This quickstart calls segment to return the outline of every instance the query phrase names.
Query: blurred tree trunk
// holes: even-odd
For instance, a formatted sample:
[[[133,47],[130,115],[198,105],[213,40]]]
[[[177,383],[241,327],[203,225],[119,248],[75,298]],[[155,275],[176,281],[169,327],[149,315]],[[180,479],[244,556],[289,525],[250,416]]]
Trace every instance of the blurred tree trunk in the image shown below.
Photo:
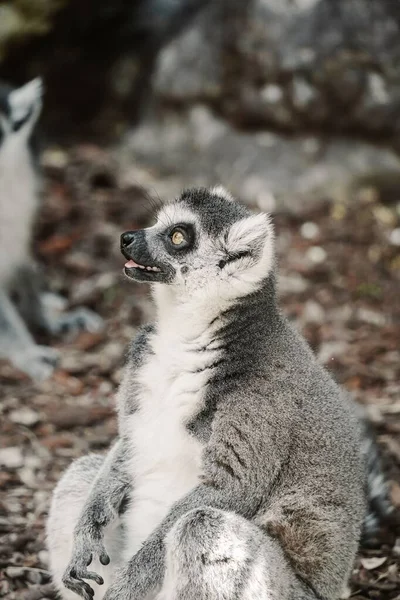
[[[72,137],[97,134],[114,137],[122,131],[125,118],[132,124],[139,118],[141,106],[149,99],[151,76],[159,50],[184,29],[199,9],[207,5],[209,0],[31,0],[16,0],[11,2],[0,3],[0,78],[15,84],[21,84],[31,77],[43,76],[46,89],[46,104],[43,118],[49,135]]]

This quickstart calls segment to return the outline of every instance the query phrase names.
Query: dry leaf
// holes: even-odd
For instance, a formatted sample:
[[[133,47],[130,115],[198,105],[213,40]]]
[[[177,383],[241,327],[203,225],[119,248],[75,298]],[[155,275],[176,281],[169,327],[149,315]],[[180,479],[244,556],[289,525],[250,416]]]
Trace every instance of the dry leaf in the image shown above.
[[[367,570],[373,570],[379,567],[385,563],[387,559],[387,557],[372,557],[370,558],[362,558],[360,562],[361,562],[362,566]]]

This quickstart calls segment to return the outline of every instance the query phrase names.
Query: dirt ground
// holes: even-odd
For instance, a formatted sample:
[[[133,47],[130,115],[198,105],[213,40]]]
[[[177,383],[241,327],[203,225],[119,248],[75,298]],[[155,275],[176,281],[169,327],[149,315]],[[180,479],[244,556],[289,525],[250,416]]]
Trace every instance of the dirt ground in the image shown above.
[[[140,323],[151,318],[151,308],[147,289],[124,280],[122,274],[123,259],[118,250],[119,235],[123,230],[145,224],[163,192],[161,178],[147,191],[135,184],[135,167],[128,177],[122,177],[110,154],[98,148],[84,146],[67,151],[52,151],[44,155],[46,182],[45,197],[35,236],[34,251],[43,267],[51,289],[65,296],[71,306],[87,305],[105,318],[106,328],[102,334],[83,333],[72,339],[43,340],[62,351],[60,366],[50,380],[35,385],[5,362],[0,363],[1,398],[0,405],[0,462],[6,465],[0,469],[0,596],[12,600],[35,600],[56,598],[47,569],[44,526],[51,492],[60,475],[73,459],[88,452],[105,452],[116,433],[115,392],[121,377],[126,347]],[[393,502],[400,508],[400,202],[395,195],[381,197],[375,188],[364,187],[347,203],[332,204],[325,198],[305,213],[275,215],[280,273],[279,287],[284,310],[303,332],[321,359],[343,385],[367,408],[378,433],[392,487]],[[351,597],[361,599],[400,599],[400,535],[390,528],[383,532],[375,548],[362,549],[352,574]]]

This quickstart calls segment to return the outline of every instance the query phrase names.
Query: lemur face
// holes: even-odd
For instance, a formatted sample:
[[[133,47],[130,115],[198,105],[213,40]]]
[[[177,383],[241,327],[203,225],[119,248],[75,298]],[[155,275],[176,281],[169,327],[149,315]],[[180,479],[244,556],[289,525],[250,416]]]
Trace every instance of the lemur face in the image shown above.
[[[254,214],[242,205],[236,203],[222,187],[209,190],[203,188],[186,190],[176,201],[166,205],[158,212],[156,225],[143,230],[125,232],[121,237],[121,250],[127,261],[125,265],[125,274],[134,280],[152,283],[163,283],[179,287],[183,294],[223,294],[240,296],[249,293],[268,276],[273,264],[273,229],[267,214]]]
[[[0,149],[10,143],[26,143],[40,114],[42,103],[42,82],[40,78],[37,78],[17,89],[14,89],[5,84],[0,83]]]

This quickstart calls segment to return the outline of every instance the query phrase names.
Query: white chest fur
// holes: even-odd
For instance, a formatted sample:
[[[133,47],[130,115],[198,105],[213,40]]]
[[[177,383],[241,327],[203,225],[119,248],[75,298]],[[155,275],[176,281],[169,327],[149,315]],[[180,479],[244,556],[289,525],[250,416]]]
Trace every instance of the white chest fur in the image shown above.
[[[134,456],[132,463],[133,489],[133,500],[126,514],[127,539],[126,558],[131,557],[167,514],[172,505],[197,485],[201,471],[201,457],[202,445],[187,429],[186,425],[202,408],[209,378],[213,368],[205,368],[215,361],[219,351],[215,349],[198,350],[211,342],[211,334],[207,332],[193,338],[179,332],[185,331],[185,324],[181,322],[179,327],[172,318],[167,328],[161,331],[150,340],[153,353],[137,374],[139,393],[139,408],[131,417],[127,429],[131,437]]]
[[[16,268],[26,261],[29,255],[29,247],[32,224],[38,201],[38,184],[27,147],[19,143],[17,139],[5,140],[4,146],[0,150],[0,283],[6,281]]]

